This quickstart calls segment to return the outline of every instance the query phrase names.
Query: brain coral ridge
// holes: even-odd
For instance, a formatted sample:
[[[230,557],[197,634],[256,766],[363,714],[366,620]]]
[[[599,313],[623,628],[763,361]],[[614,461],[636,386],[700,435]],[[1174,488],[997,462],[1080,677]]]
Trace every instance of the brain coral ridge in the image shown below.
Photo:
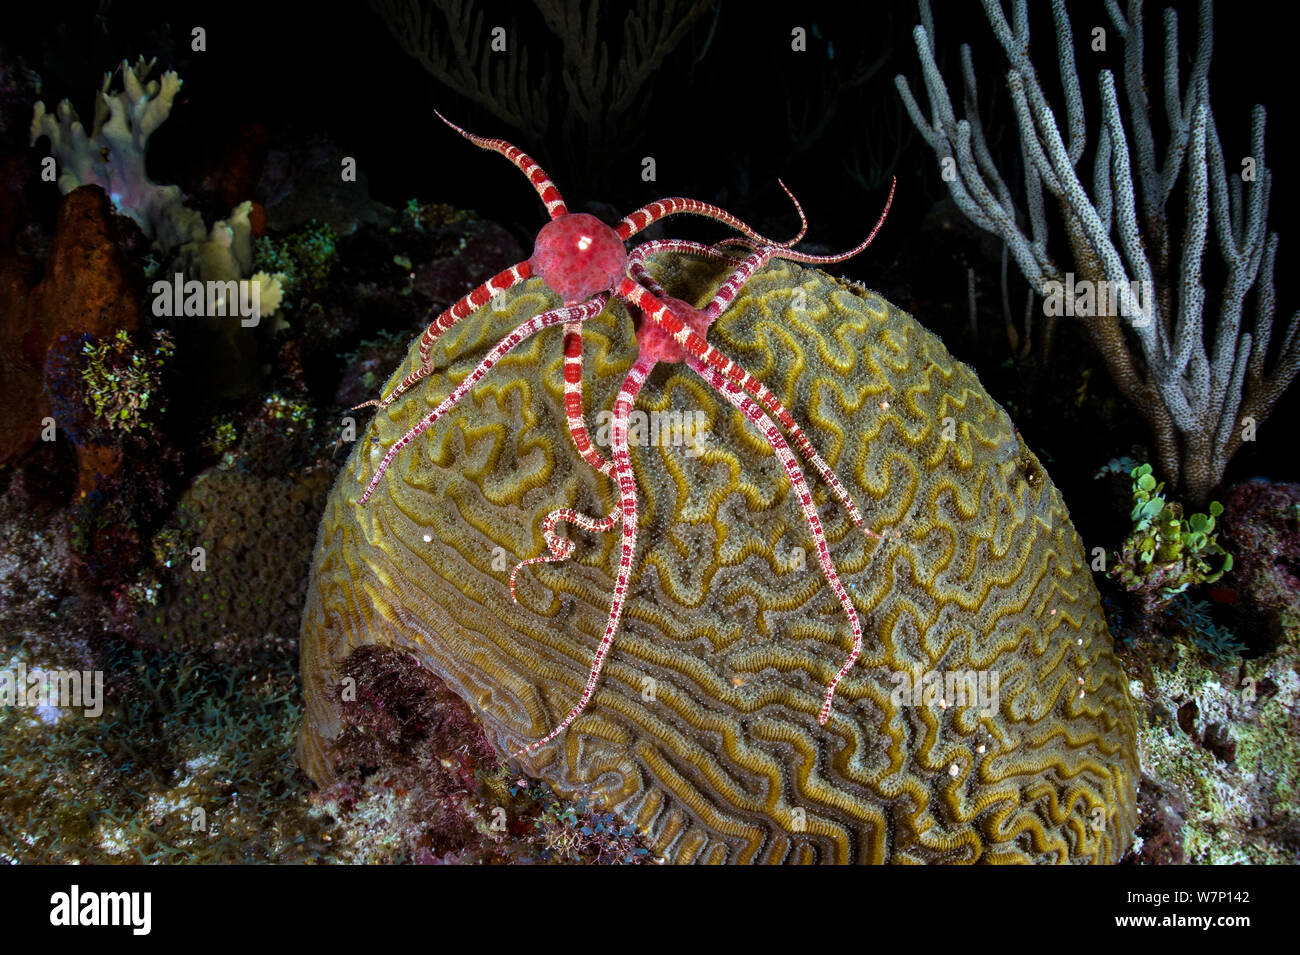
[[[815,722],[824,689],[851,645],[844,615],[811,554],[811,539],[778,459],[748,422],[685,367],[659,366],[636,404],[645,412],[704,412],[698,443],[635,443],[631,454],[643,506],[627,611],[591,706],[558,740],[525,758],[524,768],[566,794],[586,793],[642,827],[663,857],[678,862],[1109,862],[1124,853],[1135,824],[1136,755],[1133,709],[1079,541],[1059,494],[1000,406],[930,332],[876,294],[792,264],[774,263],[754,276],[709,332],[709,339],[747,367],[792,411],[885,541],[855,533],[825,485],[810,477],[834,561],[864,623],[865,653],[840,686],[828,725]],[[580,461],[565,432],[561,335],[540,333],[508,355],[460,405],[402,454],[368,507],[356,502],[387,447],[446,396],[498,339],[527,317],[558,305],[554,294],[532,279],[442,337],[429,382],[375,417],[330,496],[319,534],[302,626],[302,667],[307,703],[299,759],[319,782],[332,778],[343,662],[355,647],[374,644],[406,650],[472,705],[498,749],[507,754],[546,734],[578,699],[604,626],[618,561],[617,536],[579,533],[573,561],[530,568],[520,576],[518,605],[508,599],[509,568],[543,552],[541,521],[555,507],[607,514],[617,501],[616,486]],[[587,420],[608,407],[635,356],[631,316],[617,301],[585,325]],[[659,255],[650,265],[669,293],[701,306],[724,276],[715,265],[695,258]],[[948,699],[953,675],[983,677],[991,698]],[[939,691],[913,697],[904,675]],[[389,389],[419,361],[414,346]]]

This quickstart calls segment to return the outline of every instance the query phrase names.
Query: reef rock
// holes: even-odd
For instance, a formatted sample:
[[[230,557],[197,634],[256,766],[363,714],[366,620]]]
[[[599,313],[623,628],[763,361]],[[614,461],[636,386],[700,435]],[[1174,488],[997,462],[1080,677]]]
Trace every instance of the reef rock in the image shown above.
[[[1259,629],[1268,633],[1271,646],[1280,644],[1289,619],[1292,626],[1300,616],[1300,484],[1275,482],[1258,479],[1236,484],[1224,494],[1224,544],[1234,556],[1234,571],[1230,579],[1238,587],[1230,594],[1248,617],[1263,623]]]
[[[708,336],[765,382],[801,423],[885,541],[856,533],[827,489],[810,476],[835,562],[864,623],[864,653],[838,690],[828,724],[815,721],[825,687],[851,645],[847,624],[810,551],[812,541],[779,462],[749,423],[684,367],[659,366],[637,400],[658,437],[631,448],[641,500],[641,530],[625,616],[590,707],[563,735],[522,762],[563,794],[587,794],[641,827],[662,857],[676,862],[1116,862],[1133,838],[1138,771],[1133,707],[1079,542],[1060,496],[1003,411],[931,333],[879,296],[817,272],[778,262],[755,275]],[[319,783],[332,780],[342,719],[341,686],[351,651],[372,644],[406,651],[470,704],[501,753],[511,753],[548,732],[576,703],[603,630],[618,561],[617,536],[568,531],[577,544],[574,560],[525,569],[514,605],[507,584],[512,564],[543,552],[541,521],[555,507],[605,514],[617,503],[615,486],[578,459],[565,429],[561,338],[553,329],[518,347],[450,414],[402,453],[367,507],[357,501],[385,450],[464,378],[491,345],[521,321],[558,303],[536,279],[502,296],[444,336],[433,351],[438,373],[372,421],[332,490],[320,529],[301,632],[301,668],[307,703],[299,760]],[[617,302],[586,324],[586,403],[594,433],[634,357],[632,319]],[[714,266],[689,258],[660,257],[651,265],[671,295],[702,305],[723,277]],[[924,680],[925,674],[983,677],[996,694],[962,700]],[[655,428],[653,413],[694,413],[685,429]],[[386,391],[418,361],[414,345]],[[703,443],[662,439],[685,430]]]

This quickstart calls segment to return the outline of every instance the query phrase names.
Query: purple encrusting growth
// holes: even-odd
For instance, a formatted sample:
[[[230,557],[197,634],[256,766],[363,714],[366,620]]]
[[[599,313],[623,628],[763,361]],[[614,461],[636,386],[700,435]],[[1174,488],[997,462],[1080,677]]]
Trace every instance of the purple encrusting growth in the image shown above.
[[[1222,520],[1223,545],[1235,556],[1234,571],[1224,582],[1235,584],[1235,589],[1224,588],[1224,596],[1233,602],[1241,601],[1245,613],[1262,618],[1273,644],[1281,642],[1286,623],[1284,616],[1291,615],[1291,626],[1300,607],[1300,484],[1271,482],[1257,479],[1238,484],[1228,490],[1224,496],[1225,511]]]

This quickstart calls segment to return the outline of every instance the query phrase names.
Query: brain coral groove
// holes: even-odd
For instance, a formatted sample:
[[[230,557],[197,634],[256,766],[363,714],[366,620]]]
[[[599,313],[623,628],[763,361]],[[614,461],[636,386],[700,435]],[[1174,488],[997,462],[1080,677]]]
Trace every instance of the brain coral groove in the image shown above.
[[[668,860],[717,862],[1107,862],[1123,854],[1135,824],[1135,720],[1081,546],[1058,493],[1003,411],[933,335],[877,295],[789,263],[777,263],[756,274],[708,335],[780,396],[858,501],[873,530],[899,536],[883,542],[855,534],[825,487],[810,477],[834,559],[864,623],[865,654],[841,685],[827,726],[815,722],[824,687],[850,647],[847,625],[809,550],[812,543],[781,466],[747,421],[682,367],[659,366],[641,394],[642,411],[703,411],[702,455],[665,442],[631,448],[642,499],[641,534],[626,614],[591,707],[556,741],[524,762],[562,793],[590,792],[643,828]],[[386,448],[460,382],[492,344],[523,319],[558,303],[535,279],[502,297],[440,340],[428,383],[376,417],[337,480],[321,525],[302,628],[302,667],[307,703],[299,759],[318,782],[331,779],[344,660],[359,645],[403,648],[472,705],[501,752],[512,752],[547,732],[578,698],[604,624],[617,564],[616,536],[578,533],[575,560],[525,570],[514,606],[506,582],[513,562],[542,553],[541,521],[562,505],[602,515],[616,503],[615,486],[579,461],[564,430],[561,335],[541,333],[503,360],[466,400],[402,454],[368,507],[356,502]],[[608,408],[634,356],[631,317],[615,302],[586,326],[587,413]],[[995,670],[1001,679],[997,708],[896,704],[894,673]],[[668,255],[651,263],[670,293],[701,305],[723,276],[712,263]],[[414,367],[414,346],[388,388]]]

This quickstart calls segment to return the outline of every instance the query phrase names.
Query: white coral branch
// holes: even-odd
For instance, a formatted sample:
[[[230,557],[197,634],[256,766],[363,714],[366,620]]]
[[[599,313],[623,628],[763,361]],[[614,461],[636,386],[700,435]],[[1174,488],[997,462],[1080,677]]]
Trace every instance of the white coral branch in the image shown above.
[[[1128,110],[1122,110],[1111,71],[1099,71],[1101,113],[1089,195],[1076,172],[1088,139],[1066,0],[1052,0],[1060,78],[1065,97],[1065,136],[1031,61],[1027,2],[1014,0],[1009,21],[1002,0],[983,0],[986,16],[1010,65],[1007,78],[1025,161],[1026,214],[1019,214],[988,150],[976,106],[974,66],[968,46],[961,47],[966,116],[958,121],[936,58],[929,0],[920,0],[921,25],[913,31],[931,113],[927,119],[902,75],[895,80],[908,114],[944,166],[956,162],[956,176],[945,176],[954,201],[973,222],[1003,239],[1027,280],[1042,293],[1062,275],[1048,251],[1043,189],[1055,197],[1075,258],[1074,271],[1105,282],[1118,294],[1118,315],[1097,315],[1088,325],[1122,391],[1140,407],[1155,431],[1163,470],[1199,500],[1213,489],[1242,440],[1239,421],[1249,415],[1261,421],[1300,368],[1300,312],[1292,318],[1268,368],[1275,304],[1273,273],[1278,238],[1266,229],[1271,176],[1264,164],[1264,110],[1255,107],[1250,150],[1257,176],[1246,183],[1226,167],[1210,101],[1208,78],[1213,36],[1213,0],[1200,0],[1197,49],[1185,85],[1179,81],[1178,16],[1165,10],[1162,85],[1169,144],[1158,158],[1143,63],[1143,0],[1129,0],[1126,13],[1115,0],[1105,0],[1109,16],[1124,43],[1123,87]],[[1202,280],[1207,248],[1212,245],[1227,267],[1227,280],[1217,302],[1210,306]],[[1179,180],[1185,183],[1187,210],[1181,241],[1175,250],[1165,209]],[[1257,301],[1252,330],[1242,327],[1247,298],[1254,289]],[[1138,301],[1129,289],[1153,290]],[[1206,307],[1218,308],[1207,325]],[[1127,335],[1114,322],[1125,318]]]

